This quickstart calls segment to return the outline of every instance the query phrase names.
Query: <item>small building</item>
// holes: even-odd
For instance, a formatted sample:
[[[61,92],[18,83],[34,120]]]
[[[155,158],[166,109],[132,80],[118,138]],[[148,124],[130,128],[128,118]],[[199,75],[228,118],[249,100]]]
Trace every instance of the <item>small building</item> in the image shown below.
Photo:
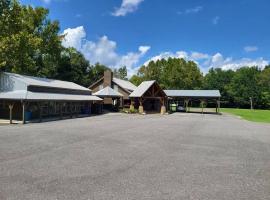
[[[33,119],[37,119],[41,121],[43,117],[57,117],[62,118],[66,116],[72,117],[82,114],[90,115],[92,113],[100,113],[102,99],[96,96],[91,95],[91,90],[71,82],[41,78],[10,73],[2,72],[0,75],[0,118],[9,118],[12,124],[12,119],[21,120],[25,123],[27,121]]]
[[[111,88],[122,95],[122,98],[118,99],[120,100],[119,105],[121,107],[129,107],[131,102],[129,95],[137,88],[135,85],[128,81],[113,77],[113,72],[109,70],[108,70],[104,72],[104,76],[97,81],[88,87],[94,92],[92,93],[95,93],[102,90],[106,87],[110,87]],[[112,101],[114,100],[113,96],[108,96],[104,97],[104,106],[105,106],[109,107],[113,105],[114,102]]]
[[[134,108],[138,109],[140,113],[144,113],[145,112],[149,113],[154,112],[161,112],[163,115],[166,111],[166,106],[167,96],[165,92],[163,91],[155,80],[151,80],[153,81],[145,81],[140,84],[130,95],[131,101],[132,99],[132,106],[134,106]]]
[[[169,106],[173,104],[172,103],[177,106],[181,106],[185,108],[186,112],[190,110],[190,106],[195,103],[196,105],[201,107],[203,113],[203,108],[209,103],[216,107],[216,113],[218,113],[220,109],[220,99],[221,95],[219,90],[164,90],[168,98],[168,109],[172,111],[176,109]]]

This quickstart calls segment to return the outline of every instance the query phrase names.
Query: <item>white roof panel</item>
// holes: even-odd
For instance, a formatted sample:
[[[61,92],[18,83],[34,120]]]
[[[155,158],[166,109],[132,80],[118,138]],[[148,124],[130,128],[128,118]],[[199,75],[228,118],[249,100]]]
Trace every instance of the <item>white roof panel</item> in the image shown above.
[[[112,89],[112,88],[108,86],[99,91],[93,94],[94,95],[101,97],[120,97],[124,96],[120,93]]]
[[[215,98],[217,97],[221,97],[219,90],[164,90],[167,96],[172,97],[211,97]]]
[[[135,85],[128,81],[120,79],[114,77],[113,80],[113,82],[120,86],[121,87],[128,90],[133,91],[137,88]]]
[[[9,76],[19,80],[23,82],[28,85],[40,86],[44,87],[48,87],[59,88],[77,90],[90,91],[89,89],[79,85],[72,82],[56,80],[44,78],[28,76],[5,72],[5,74],[9,75]]]
[[[143,96],[146,91],[155,83],[154,79],[153,81],[145,81],[140,84],[129,96],[130,97],[139,97]]]

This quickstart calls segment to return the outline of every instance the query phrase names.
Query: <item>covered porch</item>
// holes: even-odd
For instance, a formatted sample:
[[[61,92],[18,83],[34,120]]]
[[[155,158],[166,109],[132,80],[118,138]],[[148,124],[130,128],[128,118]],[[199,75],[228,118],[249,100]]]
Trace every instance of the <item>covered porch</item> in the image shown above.
[[[101,113],[101,103],[102,99],[94,96],[88,95],[77,95],[46,93],[39,93],[20,91],[15,91],[13,92],[6,92],[0,93],[0,118],[9,119],[9,123],[12,124],[14,120],[20,121],[24,124],[29,121],[37,121],[42,122],[46,118],[57,118],[59,119],[76,117],[84,115],[86,116],[92,113]]]
[[[166,112],[166,105],[167,97],[165,93],[160,87],[156,81],[146,81],[142,83],[141,83],[136,90],[130,94],[131,101],[130,110],[138,109],[139,114],[140,113],[158,113],[165,114]]]

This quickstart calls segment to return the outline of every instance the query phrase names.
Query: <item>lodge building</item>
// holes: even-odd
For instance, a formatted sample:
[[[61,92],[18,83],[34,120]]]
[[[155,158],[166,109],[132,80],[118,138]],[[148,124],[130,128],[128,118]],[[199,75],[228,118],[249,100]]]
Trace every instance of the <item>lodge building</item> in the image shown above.
[[[40,121],[46,117],[58,117],[60,118],[77,116],[81,114],[89,115],[95,113],[101,113],[100,104],[102,103],[102,99],[96,96],[93,96],[91,90],[71,82],[55,80],[50,79],[27,76],[17,74],[2,72],[4,73],[0,73],[0,118],[9,118],[11,124],[13,119],[20,120],[24,123],[29,120],[36,119]]]
[[[43,118],[54,117],[61,119],[68,117],[76,117],[82,115],[89,115],[102,113],[103,109],[116,110],[119,108],[128,108],[131,110],[137,109],[139,113],[159,113],[163,114],[169,111],[177,111],[178,107],[182,107],[185,111],[189,111],[190,107],[194,102],[201,106],[203,111],[203,106],[209,102],[216,107],[216,113],[219,113],[220,103],[220,94],[219,90],[163,90],[155,80],[147,81],[142,82],[138,87],[128,81],[113,77],[113,73],[109,70],[104,72],[104,76],[87,88],[81,86],[71,82],[34,77],[4,72],[0,74],[0,118],[9,118],[11,124],[13,119],[21,120],[24,124],[26,121],[35,120],[42,121]]]

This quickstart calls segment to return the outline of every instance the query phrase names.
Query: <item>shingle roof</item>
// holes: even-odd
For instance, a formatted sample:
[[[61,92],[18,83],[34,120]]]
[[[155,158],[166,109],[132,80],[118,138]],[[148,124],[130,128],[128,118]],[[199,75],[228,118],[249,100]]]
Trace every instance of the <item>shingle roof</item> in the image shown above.
[[[30,85],[46,87],[60,88],[65,89],[79,90],[86,91],[90,91],[89,89],[79,85],[72,82],[56,80],[44,78],[28,76],[5,72],[5,74],[9,75],[11,77],[23,82],[27,85],[29,86]]]
[[[4,99],[11,100],[9,99],[16,100],[36,100],[34,101],[41,100],[45,100],[64,101],[101,101],[102,99],[98,98],[100,97],[89,95],[78,95],[66,94],[46,93],[42,93],[32,92],[24,90],[15,90],[17,91],[7,92],[1,92],[0,95],[0,99]]]
[[[108,86],[102,89],[97,92],[96,92],[92,95],[95,95],[101,97],[120,97],[124,96],[120,93],[112,89],[112,88]]]
[[[155,82],[154,80],[150,81],[145,81],[140,84],[129,96],[130,97],[142,97],[144,94]]]
[[[121,87],[130,91],[134,91],[137,87],[135,85],[128,81],[120,79],[114,77],[113,80],[113,82],[120,86]]]
[[[164,90],[167,96],[172,97],[221,97],[219,90]]]

